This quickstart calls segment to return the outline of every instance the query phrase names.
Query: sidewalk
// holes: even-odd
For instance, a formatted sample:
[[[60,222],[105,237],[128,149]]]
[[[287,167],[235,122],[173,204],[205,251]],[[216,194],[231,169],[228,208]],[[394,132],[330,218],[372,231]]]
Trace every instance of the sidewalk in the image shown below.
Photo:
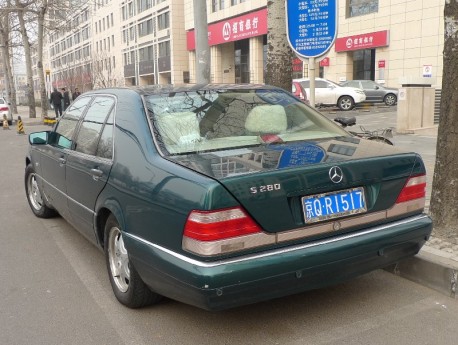
[[[387,268],[385,270],[436,290],[454,298],[458,298],[457,288],[458,280],[458,246],[434,237],[430,239],[416,256],[400,262]],[[415,131],[410,134],[394,134],[393,141],[395,145],[407,150],[412,150],[412,148],[422,156],[427,170],[427,185],[426,212],[429,207],[436,152],[437,129],[433,128],[429,130]],[[355,116],[357,120],[357,126],[363,126],[369,130],[373,130],[386,127],[396,127],[396,108],[372,107],[369,111],[365,108],[345,113],[322,109],[323,113],[330,118],[341,116]],[[18,114],[23,122],[26,133],[42,130],[38,126],[44,124],[41,114],[41,108],[36,108],[38,116],[34,119],[29,117],[28,107],[18,106]],[[48,110],[48,117],[54,117],[54,110]],[[18,115],[13,115],[16,122]]]

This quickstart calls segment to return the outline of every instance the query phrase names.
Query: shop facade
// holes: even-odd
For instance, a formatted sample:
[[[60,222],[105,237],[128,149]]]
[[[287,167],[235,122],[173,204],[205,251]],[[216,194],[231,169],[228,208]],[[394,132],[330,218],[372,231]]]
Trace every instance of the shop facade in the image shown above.
[[[443,15],[444,5],[443,1],[438,0],[424,1],[388,1],[369,0],[363,1],[348,0],[339,2],[339,15],[338,34],[333,48],[324,56],[318,59],[317,65],[324,59],[328,59],[326,65],[320,67],[322,76],[336,82],[360,79],[373,80],[387,86],[401,87],[401,80],[410,79],[427,78],[433,87],[441,88],[442,82],[444,27],[444,19]]]
[[[433,87],[440,88],[442,81],[442,55],[444,36],[443,0],[415,1],[346,0],[338,2],[338,24],[337,37],[334,45],[327,54],[316,59],[316,67],[317,75],[339,83],[346,80],[363,79],[374,80],[387,86],[400,87],[401,78],[429,78]],[[255,83],[264,82],[267,39],[267,1],[254,0],[245,2],[229,1],[213,1],[208,4],[208,25],[211,62],[211,82],[238,83],[248,82]],[[194,81],[195,51],[192,1],[188,0],[185,4],[185,21],[186,39],[190,70],[190,82]],[[293,59],[293,78],[308,77],[308,60]],[[220,4],[215,8],[214,3]]]
[[[266,66],[267,42],[267,9],[264,3],[264,7],[251,9],[244,13],[234,11],[239,6],[235,6],[220,12],[231,13],[235,15],[221,20],[211,21],[212,17],[218,19],[221,13],[209,13],[208,33],[209,41],[211,65],[210,70],[210,78],[212,83],[264,83],[265,70]],[[195,48],[195,34],[192,22],[188,20],[187,23],[191,23],[189,28],[187,28],[186,33],[187,48],[189,55],[190,77],[192,83],[195,79],[195,72],[194,68],[196,59]],[[193,13],[188,13],[188,18],[193,17]]]

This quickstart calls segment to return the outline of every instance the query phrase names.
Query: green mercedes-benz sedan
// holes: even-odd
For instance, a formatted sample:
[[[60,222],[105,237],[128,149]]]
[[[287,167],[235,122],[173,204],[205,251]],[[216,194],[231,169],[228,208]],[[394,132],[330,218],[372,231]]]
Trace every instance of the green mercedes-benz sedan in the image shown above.
[[[164,296],[209,310],[219,310],[266,300],[335,284],[416,254],[431,234],[432,221],[424,212],[426,179],[424,163],[418,154],[353,136],[290,93],[277,88],[263,85],[196,85],[184,87],[102,89],[85,93],[73,102],[51,131],[37,132],[29,135],[30,148],[25,163],[25,186],[28,202],[35,215],[44,218],[60,215],[104,252],[109,278],[116,298],[124,305],[134,308],[154,303]]]

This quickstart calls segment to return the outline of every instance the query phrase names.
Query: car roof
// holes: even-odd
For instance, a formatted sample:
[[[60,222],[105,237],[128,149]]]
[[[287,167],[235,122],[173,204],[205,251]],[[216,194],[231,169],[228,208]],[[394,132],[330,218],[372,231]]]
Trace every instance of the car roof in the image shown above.
[[[208,91],[215,90],[254,90],[258,89],[269,90],[284,90],[274,86],[262,84],[186,84],[184,85],[153,85],[141,86],[123,87],[99,89],[86,92],[85,95],[90,94],[104,94],[108,93],[116,95],[125,93],[126,91],[136,93],[142,95],[150,95],[168,93],[192,91],[203,90],[203,91],[208,90]]]

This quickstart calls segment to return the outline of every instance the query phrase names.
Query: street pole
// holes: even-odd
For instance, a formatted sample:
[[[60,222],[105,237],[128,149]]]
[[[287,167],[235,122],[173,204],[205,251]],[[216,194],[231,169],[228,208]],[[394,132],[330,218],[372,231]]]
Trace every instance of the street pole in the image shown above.
[[[315,59],[314,57],[310,57],[308,62],[310,86],[310,101],[309,99],[310,104],[314,109],[315,107]]]
[[[206,1],[200,0],[193,0],[194,12],[194,25],[195,31],[196,53],[196,84],[206,84],[210,83],[210,56],[208,40],[208,34],[207,11]]]

